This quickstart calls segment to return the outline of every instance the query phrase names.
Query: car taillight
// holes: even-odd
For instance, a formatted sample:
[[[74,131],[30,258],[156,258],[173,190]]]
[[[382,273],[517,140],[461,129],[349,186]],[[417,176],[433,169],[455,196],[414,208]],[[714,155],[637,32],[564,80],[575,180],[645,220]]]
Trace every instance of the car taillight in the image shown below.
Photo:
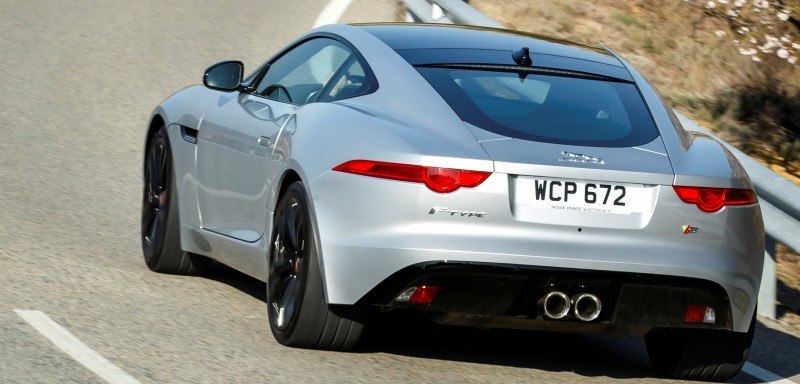
[[[693,304],[690,304],[687,308],[684,319],[684,323],[699,323],[714,324],[716,320],[715,310],[711,307]]]
[[[701,210],[705,212],[715,212],[726,206],[733,206],[748,205],[756,203],[756,195],[754,191],[749,189],[717,188],[680,186],[672,186],[680,199],[686,203],[694,204]]]
[[[413,304],[430,305],[440,290],[439,286],[434,286],[425,285],[421,286],[416,286],[408,288],[399,294],[395,300],[399,302],[405,302]]]
[[[352,160],[332,168],[335,171],[394,180],[423,183],[434,192],[445,193],[454,191],[461,187],[476,187],[486,180],[492,172],[475,171],[436,167],[365,160]]]

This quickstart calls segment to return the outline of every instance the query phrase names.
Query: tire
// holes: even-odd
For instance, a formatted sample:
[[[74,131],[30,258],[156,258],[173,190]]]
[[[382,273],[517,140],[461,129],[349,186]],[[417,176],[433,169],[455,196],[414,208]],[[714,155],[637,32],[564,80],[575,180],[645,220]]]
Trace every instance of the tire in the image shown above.
[[[275,212],[267,284],[267,300],[270,328],[276,340],[283,345],[292,347],[344,351],[354,349],[364,329],[365,318],[363,311],[353,306],[331,306],[326,303],[319,264],[315,230],[310,217],[308,202],[303,184],[298,181],[290,185],[279,202]]]
[[[180,223],[176,190],[176,184],[173,173],[172,155],[165,127],[161,126],[152,136],[147,143],[144,166],[144,181],[141,228],[142,245],[145,263],[152,271],[171,274],[192,275],[197,275],[205,273],[210,269],[211,260],[205,257],[186,252],[181,249],[180,234]]]
[[[747,359],[754,334],[756,319],[754,315],[747,333],[739,333],[730,331],[689,329],[654,329],[645,335],[645,343],[652,366],[660,374],[669,378],[687,380],[722,381],[729,380],[738,374]]]

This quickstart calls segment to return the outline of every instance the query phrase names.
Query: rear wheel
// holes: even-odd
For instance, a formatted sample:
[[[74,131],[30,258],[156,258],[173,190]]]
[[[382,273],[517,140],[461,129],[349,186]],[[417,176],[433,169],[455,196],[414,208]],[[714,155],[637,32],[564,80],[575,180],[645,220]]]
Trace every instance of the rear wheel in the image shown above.
[[[210,268],[211,260],[202,256],[191,254],[182,250],[180,244],[180,226],[175,182],[173,174],[172,156],[165,127],[161,127],[150,139],[147,145],[144,166],[144,184],[141,225],[142,246],[145,262],[151,270],[163,273],[192,275],[206,272]]]
[[[646,347],[653,367],[659,373],[670,378],[687,380],[725,381],[734,377],[741,369],[747,359],[754,333],[756,319],[754,315],[747,333],[740,333],[728,331],[691,329],[654,329],[645,336]]]
[[[268,316],[272,332],[277,341],[284,345],[294,347],[333,350],[349,350],[355,347],[363,330],[364,319],[360,310],[350,306],[331,306],[326,303],[318,259],[314,228],[311,221],[304,187],[301,182],[296,182],[289,186],[276,208],[268,275],[267,290]]]

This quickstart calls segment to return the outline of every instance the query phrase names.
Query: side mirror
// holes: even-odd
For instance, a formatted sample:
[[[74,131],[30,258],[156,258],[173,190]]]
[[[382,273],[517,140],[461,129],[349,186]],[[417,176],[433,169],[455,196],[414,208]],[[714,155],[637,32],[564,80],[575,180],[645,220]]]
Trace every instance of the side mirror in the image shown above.
[[[224,61],[213,65],[206,70],[203,79],[203,84],[207,87],[211,89],[223,91],[233,91],[239,88],[243,78],[244,67],[242,62],[238,61]]]

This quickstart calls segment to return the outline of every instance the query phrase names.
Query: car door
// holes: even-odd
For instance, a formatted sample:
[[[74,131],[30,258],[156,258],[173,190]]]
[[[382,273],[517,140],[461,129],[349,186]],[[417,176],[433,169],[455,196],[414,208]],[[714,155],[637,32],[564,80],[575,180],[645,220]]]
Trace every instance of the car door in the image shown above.
[[[199,127],[197,157],[198,200],[201,224],[205,229],[248,242],[259,241],[267,227],[267,200],[270,186],[283,168],[282,157],[273,155],[273,147],[283,126],[292,119],[296,110],[306,104],[317,100],[327,84],[353,54],[344,44],[333,39],[318,37],[301,43],[272,61],[259,76],[252,92],[220,92],[215,104],[206,112]]]

